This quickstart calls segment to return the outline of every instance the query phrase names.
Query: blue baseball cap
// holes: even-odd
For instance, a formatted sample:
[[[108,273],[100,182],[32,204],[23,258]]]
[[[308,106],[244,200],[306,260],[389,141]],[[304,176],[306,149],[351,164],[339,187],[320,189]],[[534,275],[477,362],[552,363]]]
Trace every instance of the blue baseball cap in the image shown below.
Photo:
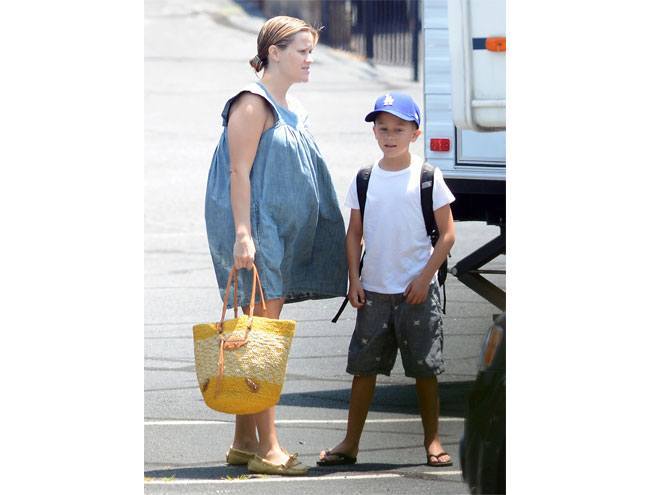
[[[365,122],[374,122],[379,112],[386,112],[396,116],[404,120],[415,122],[419,129],[420,123],[420,111],[413,98],[406,94],[395,92],[391,92],[376,99],[374,110],[365,117]]]

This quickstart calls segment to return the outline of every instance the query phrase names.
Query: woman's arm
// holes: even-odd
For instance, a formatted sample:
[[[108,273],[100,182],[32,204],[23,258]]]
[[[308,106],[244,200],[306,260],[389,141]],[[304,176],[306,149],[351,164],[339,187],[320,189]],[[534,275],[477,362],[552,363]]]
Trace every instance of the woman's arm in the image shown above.
[[[410,304],[419,304],[425,301],[433,277],[445,260],[449,253],[455,241],[455,227],[451,210],[450,205],[448,204],[434,211],[434,216],[439,233],[439,237],[434,247],[433,253],[419,276],[410,283],[405,292],[406,302]]]
[[[230,155],[231,173],[231,201],[236,237],[233,249],[234,264],[237,269],[243,268],[251,269],[255,256],[255,247],[252,236],[250,213],[250,174],[262,133],[269,127],[269,117],[272,126],[273,118],[271,112],[263,98],[251,93],[245,93],[236,100],[231,109],[228,124],[228,143]]]
[[[365,293],[361,285],[359,269],[360,264],[361,244],[363,233],[363,228],[360,211],[359,209],[351,209],[350,219],[346,236],[346,250],[349,272],[349,278],[350,286],[348,294],[348,298],[352,306],[359,309],[365,302]]]

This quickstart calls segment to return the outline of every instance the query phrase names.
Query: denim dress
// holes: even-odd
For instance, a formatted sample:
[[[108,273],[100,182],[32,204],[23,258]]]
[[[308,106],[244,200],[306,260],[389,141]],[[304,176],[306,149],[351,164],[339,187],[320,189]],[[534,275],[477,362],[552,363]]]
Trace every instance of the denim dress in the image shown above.
[[[251,190],[250,212],[252,235],[256,250],[255,260],[266,300],[284,297],[286,303],[312,299],[344,297],[347,291],[347,265],[344,246],[345,228],[330,175],[323,158],[313,138],[305,126],[306,115],[300,109],[296,113],[279,105],[261,83],[251,83],[226,103],[222,113],[224,129],[212,161],[208,179],[205,206],[205,217],[210,251],[222,299],[224,299],[228,275],[234,263],[233,252],[235,229],[230,196],[230,162],[227,137],[229,112],[232,104],[244,91],[262,96],[271,106],[275,120],[274,125],[262,134],[250,174]],[[239,305],[249,305],[253,272],[247,270],[239,270]],[[226,302],[228,308],[233,307],[232,294]]]

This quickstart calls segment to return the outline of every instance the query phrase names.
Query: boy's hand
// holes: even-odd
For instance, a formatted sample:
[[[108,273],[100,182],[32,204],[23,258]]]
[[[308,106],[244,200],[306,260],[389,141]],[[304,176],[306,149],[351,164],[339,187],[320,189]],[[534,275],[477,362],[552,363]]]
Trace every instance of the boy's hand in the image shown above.
[[[404,293],[406,297],[405,301],[408,304],[419,304],[424,303],[428,295],[431,279],[429,279],[425,276],[420,275],[409,284]]]
[[[353,307],[358,309],[362,307],[365,303],[365,293],[359,281],[350,282],[350,286],[348,294],[348,299]]]

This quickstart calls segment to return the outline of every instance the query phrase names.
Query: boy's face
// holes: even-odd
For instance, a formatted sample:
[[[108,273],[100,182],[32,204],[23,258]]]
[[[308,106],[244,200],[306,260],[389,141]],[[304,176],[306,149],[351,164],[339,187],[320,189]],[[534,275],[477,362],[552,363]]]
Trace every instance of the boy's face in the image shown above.
[[[391,114],[384,112],[378,114],[374,124],[373,131],[379,145],[386,158],[396,157],[408,152],[409,145],[417,139],[421,133],[414,122],[404,120]]]

